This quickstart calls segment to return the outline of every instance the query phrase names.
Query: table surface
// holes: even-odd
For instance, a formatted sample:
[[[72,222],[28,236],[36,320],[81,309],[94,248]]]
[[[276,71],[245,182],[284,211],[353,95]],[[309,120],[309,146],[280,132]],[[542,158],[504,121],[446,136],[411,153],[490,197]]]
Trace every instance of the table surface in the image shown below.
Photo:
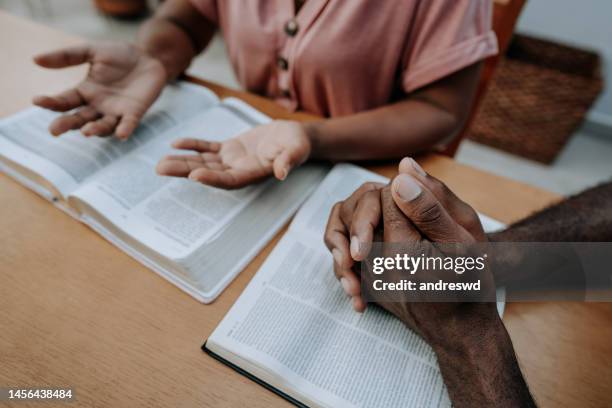
[[[80,406],[288,406],[285,401],[202,353],[200,347],[205,338],[212,332],[262,263],[282,233],[277,236],[211,305],[201,304],[118,250],[87,227],[77,222],[19,184],[0,173],[0,386],[40,386],[73,387]],[[509,304],[504,318],[531,389],[542,406],[610,406],[612,402],[612,304],[540,303],[536,304]],[[0,118],[29,106],[32,95],[58,91],[77,81],[84,73],[84,67],[51,72],[35,67],[30,57],[40,51],[78,43],[80,39],[0,12]],[[505,222],[515,221],[557,200],[556,195],[471,168],[444,157],[434,155],[418,158],[426,170],[443,180],[464,199],[480,211]],[[221,96],[238,96],[273,117],[305,119],[305,115],[290,114],[268,100],[204,82]],[[395,165],[370,167],[387,176],[394,175]]]

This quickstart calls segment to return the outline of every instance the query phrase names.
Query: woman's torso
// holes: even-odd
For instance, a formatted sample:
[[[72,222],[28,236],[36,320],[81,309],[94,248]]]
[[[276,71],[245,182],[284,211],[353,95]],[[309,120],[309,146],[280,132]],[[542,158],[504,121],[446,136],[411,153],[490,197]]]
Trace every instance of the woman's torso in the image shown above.
[[[307,0],[296,15],[294,1],[282,0],[192,0],[222,31],[230,59],[238,79],[246,89],[273,98],[291,110],[304,110],[325,116],[340,116],[370,109],[389,103],[395,95],[407,92],[405,73],[407,69],[419,68],[427,58],[435,58],[435,54],[415,57],[415,52],[439,42],[442,48],[445,42],[459,42],[471,36],[490,31],[487,22],[476,21],[478,27],[469,27],[474,19],[479,20],[490,17],[481,6],[489,1],[455,0],[411,0],[391,1],[369,0]],[[434,37],[425,31],[430,31],[439,25]],[[460,8],[454,3],[464,3]]]

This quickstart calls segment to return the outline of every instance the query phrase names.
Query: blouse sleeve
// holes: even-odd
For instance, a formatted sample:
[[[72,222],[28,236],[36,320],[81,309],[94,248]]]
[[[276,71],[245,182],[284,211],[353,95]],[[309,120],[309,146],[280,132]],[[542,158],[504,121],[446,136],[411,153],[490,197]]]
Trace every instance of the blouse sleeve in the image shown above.
[[[408,93],[440,79],[483,59],[496,54],[498,50],[496,37],[491,27],[491,13],[493,4],[493,0],[421,0],[417,7],[411,29],[409,31],[404,52],[401,81],[404,91]]]

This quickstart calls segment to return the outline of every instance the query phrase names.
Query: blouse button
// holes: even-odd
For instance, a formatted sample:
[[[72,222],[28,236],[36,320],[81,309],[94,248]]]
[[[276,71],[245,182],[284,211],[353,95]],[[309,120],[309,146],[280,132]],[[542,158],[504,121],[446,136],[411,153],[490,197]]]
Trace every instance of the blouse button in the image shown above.
[[[296,35],[299,29],[299,25],[295,19],[291,19],[285,24],[284,28],[285,32],[288,36],[292,37]]]
[[[288,60],[283,57],[279,56],[277,59],[277,66],[282,70],[287,70],[289,66]]]

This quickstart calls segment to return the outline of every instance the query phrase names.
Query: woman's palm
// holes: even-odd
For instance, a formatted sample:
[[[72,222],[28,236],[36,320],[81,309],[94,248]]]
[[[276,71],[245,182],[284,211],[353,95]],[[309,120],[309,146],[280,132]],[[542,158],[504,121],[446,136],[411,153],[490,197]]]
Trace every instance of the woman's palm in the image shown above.
[[[141,118],[159,95],[166,81],[166,72],[159,61],[146,55],[133,46],[125,43],[107,43],[96,45],[89,45],[61,50],[36,57],[36,61],[39,65],[50,68],[60,68],[88,62],[90,67],[86,78],[75,87],[54,96],[42,96],[35,98],[34,103],[42,107],[63,112],[78,108],[74,113],[64,115],[58,118],[51,124],[50,129],[53,134],[60,134],[71,129],[80,128],[85,135],[105,135],[114,132],[120,137],[126,138],[133,132]]]
[[[158,173],[171,176],[184,177],[206,184],[224,188],[239,188],[259,181],[274,175],[277,179],[284,179],[292,168],[304,162],[310,154],[310,144],[301,126],[297,122],[275,121],[265,125],[259,126],[221,143],[195,139],[181,139],[172,144],[175,148],[195,151],[199,154],[166,156],[157,166]]]

